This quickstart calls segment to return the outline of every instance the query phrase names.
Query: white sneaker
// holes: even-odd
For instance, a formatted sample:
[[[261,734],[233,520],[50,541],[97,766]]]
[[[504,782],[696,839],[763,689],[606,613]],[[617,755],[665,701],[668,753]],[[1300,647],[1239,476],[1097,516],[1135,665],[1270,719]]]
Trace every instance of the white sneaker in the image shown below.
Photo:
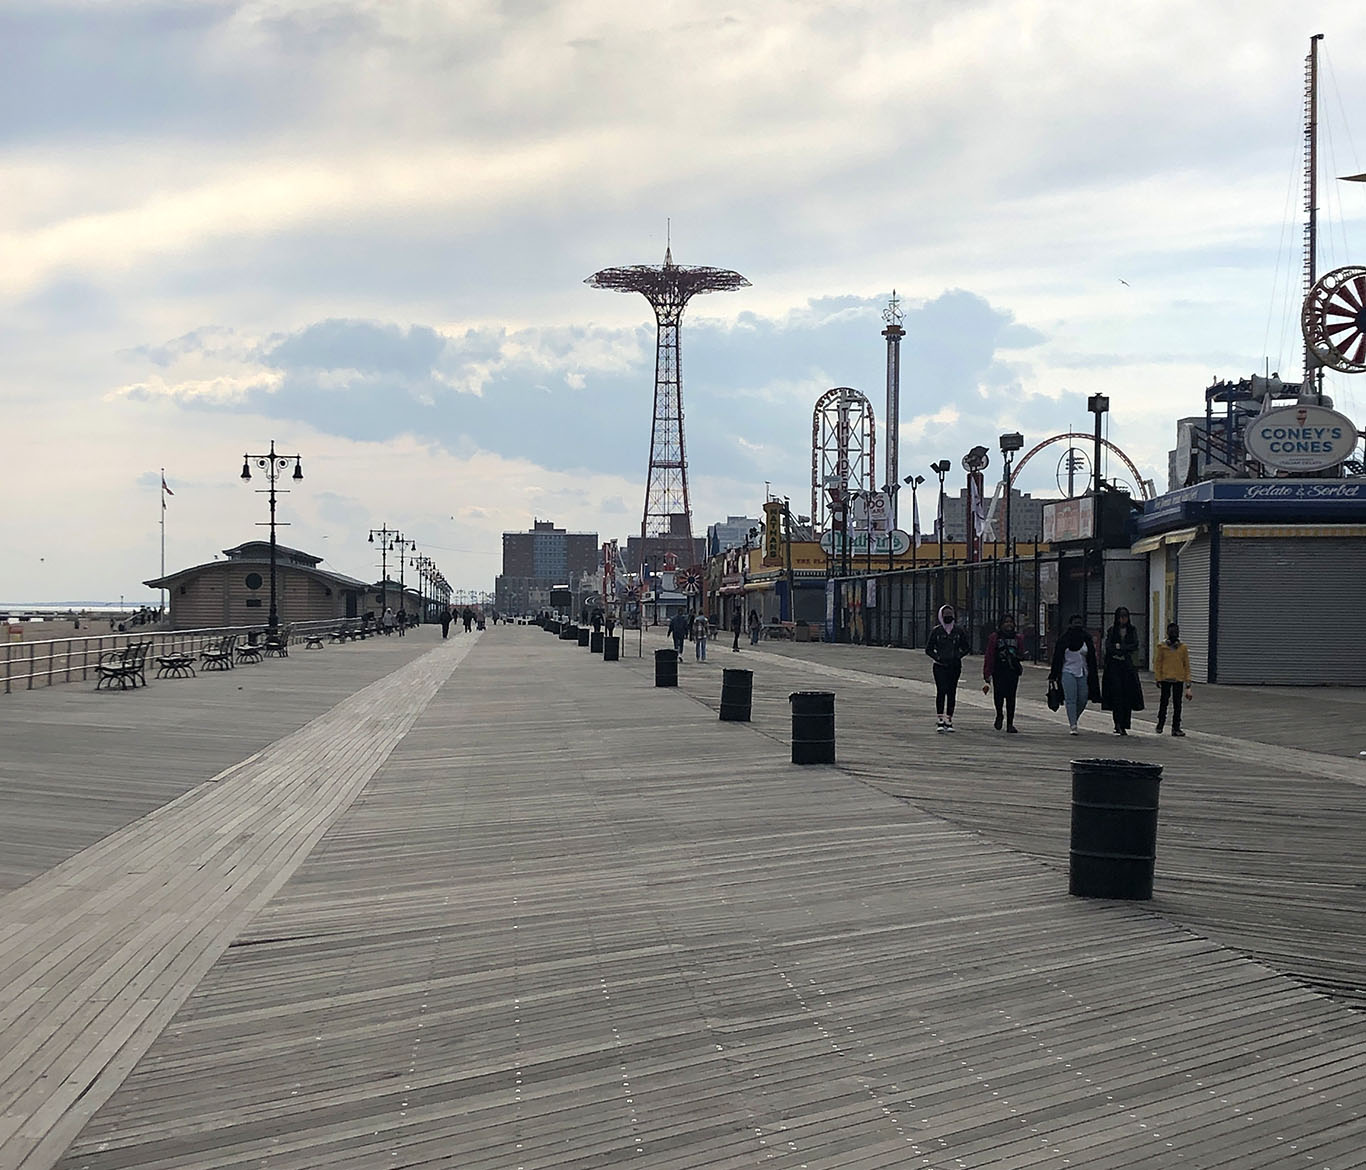
[[[955,731],[951,721],[946,720],[942,730],[951,733]]]
[[[943,732],[947,729],[943,718],[939,717],[936,722],[936,732]]]
[[[1075,725],[1071,725],[1069,731],[1069,735],[1074,736],[1079,735],[1079,728]]]

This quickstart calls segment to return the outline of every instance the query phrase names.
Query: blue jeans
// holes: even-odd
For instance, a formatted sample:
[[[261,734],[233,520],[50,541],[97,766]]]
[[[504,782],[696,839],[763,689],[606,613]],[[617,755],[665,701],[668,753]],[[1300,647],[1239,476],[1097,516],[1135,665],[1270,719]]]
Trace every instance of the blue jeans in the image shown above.
[[[1061,677],[1062,687],[1070,727],[1076,727],[1088,703],[1088,681],[1086,676],[1080,676],[1064,671]]]
[[[707,639],[703,638],[696,639],[695,648],[696,657],[698,661],[705,661],[707,652]]]

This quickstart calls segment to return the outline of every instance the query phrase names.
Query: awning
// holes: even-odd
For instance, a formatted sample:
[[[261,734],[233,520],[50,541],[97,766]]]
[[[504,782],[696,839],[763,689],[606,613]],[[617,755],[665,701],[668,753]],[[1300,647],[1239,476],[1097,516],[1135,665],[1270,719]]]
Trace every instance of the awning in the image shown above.
[[[744,587],[744,593],[750,593],[774,590],[776,582],[772,581],[759,581],[755,582],[748,582]]]
[[[1200,526],[1194,526],[1143,538],[1135,542],[1130,548],[1131,554],[1140,554],[1154,551],[1163,546],[1176,545],[1184,546],[1194,539],[1199,534]]]

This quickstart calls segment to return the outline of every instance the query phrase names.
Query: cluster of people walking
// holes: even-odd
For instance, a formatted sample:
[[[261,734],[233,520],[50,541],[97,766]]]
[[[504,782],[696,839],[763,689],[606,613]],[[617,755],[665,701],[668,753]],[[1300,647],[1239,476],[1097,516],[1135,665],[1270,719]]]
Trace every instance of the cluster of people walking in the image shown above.
[[[1117,607],[1099,652],[1081,614],[1072,615],[1053,649],[1047,683],[1050,708],[1065,708],[1070,735],[1080,735],[1080,719],[1090,703],[1098,703],[1111,715],[1115,735],[1129,736],[1134,712],[1145,710],[1145,699],[1138,667],[1140,645],[1138,632],[1126,607]],[[1023,643],[1012,615],[1005,615],[988,639],[983,662],[983,694],[993,694],[996,730],[1018,735],[1015,718],[1018,689],[1023,672]],[[963,660],[971,653],[970,641],[951,605],[941,606],[924,648],[932,661],[936,695],[936,731],[951,734]],[[1182,705],[1192,697],[1189,650],[1180,639],[1179,625],[1169,623],[1166,640],[1155,649],[1152,668],[1160,693],[1156,733],[1163,734],[1170,710],[1172,735],[1183,738]]]

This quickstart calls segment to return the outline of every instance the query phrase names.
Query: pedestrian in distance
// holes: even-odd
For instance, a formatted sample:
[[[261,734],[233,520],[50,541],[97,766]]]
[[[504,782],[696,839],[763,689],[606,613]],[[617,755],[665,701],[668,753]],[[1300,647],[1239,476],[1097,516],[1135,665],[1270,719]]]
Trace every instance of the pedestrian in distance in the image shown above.
[[[395,627],[396,621],[394,613],[391,608],[386,607],[383,617],[382,624],[384,632],[386,636],[392,635]]]
[[[737,605],[733,611],[730,624],[733,635],[733,641],[732,650],[737,653],[740,649],[739,640],[743,625],[742,613],[740,609]]]
[[[408,624],[408,617],[406,611],[401,607],[396,616],[396,628],[399,636],[403,637]]]
[[[1132,712],[1144,709],[1144,699],[1137,667],[1139,643],[1137,631],[1131,621],[1128,609],[1120,605],[1115,611],[1113,623],[1106,635],[1104,664],[1102,678],[1102,709],[1111,711],[1115,734],[1126,737],[1131,726]]]
[[[705,661],[707,656],[707,644],[710,631],[709,622],[705,615],[699,612],[694,618],[692,624],[692,635],[695,646],[695,655],[698,662]]]
[[[1172,713],[1172,736],[1185,737],[1182,727],[1182,699],[1192,699],[1189,648],[1180,640],[1178,623],[1172,622],[1167,625],[1167,638],[1155,650],[1154,675],[1160,691],[1159,706],[1155,730],[1158,735],[1164,731],[1170,701]]]
[[[1082,615],[1074,614],[1069,618],[1068,627],[1059,638],[1055,646],[1050,669],[1050,685],[1060,687],[1064,697],[1071,736],[1079,734],[1079,720],[1090,701],[1099,701],[1101,696],[1095,647],[1089,633],[1085,630]]]
[[[606,636],[611,638],[614,634],[616,626],[616,617],[611,611],[605,614],[605,622]]]
[[[680,611],[669,620],[666,629],[672,639],[677,660],[681,665],[683,644],[691,629],[691,620],[689,615]]]
[[[466,607],[462,611],[461,617],[463,626],[465,632],[471,632],[472,627],[474,620],[474,613],[470,608]]]
[[[760,640],[762,625],[759,615],[755,609],[751,609],[748,618],[751,645],[757,645]]]
[[[442,630],[442,636],[443,640],[447,638],[452,620],[452,614],[449,607],[443,607],[439,618]]]
[[[950,604],[939,608],[936,625],[930,631],[926,644],[926,652],[933,662],[933,673],[936,686],[936,731],[941,732],[954,732],[953,721],[957,687],[961,676],[962,660],[970,651],[967,634],[957,623],[954,609]]]
[[[600,608],[596,608],[592,611],[591,620],[591,627],[593,632],[597,633],[601,632],[603,623],[603,612]]]
[[[1018,732],[1014,722],[1018,684],[1023,671],[1020,639],[1012,615],[1005,615],[1001,619],[996,630],[990,635],[986,649],[983,670],[984,683],[983,692],[988,693],[994,689],[995,729],[1001,731],[1004,722],[1006,732],[1013,734]]]

